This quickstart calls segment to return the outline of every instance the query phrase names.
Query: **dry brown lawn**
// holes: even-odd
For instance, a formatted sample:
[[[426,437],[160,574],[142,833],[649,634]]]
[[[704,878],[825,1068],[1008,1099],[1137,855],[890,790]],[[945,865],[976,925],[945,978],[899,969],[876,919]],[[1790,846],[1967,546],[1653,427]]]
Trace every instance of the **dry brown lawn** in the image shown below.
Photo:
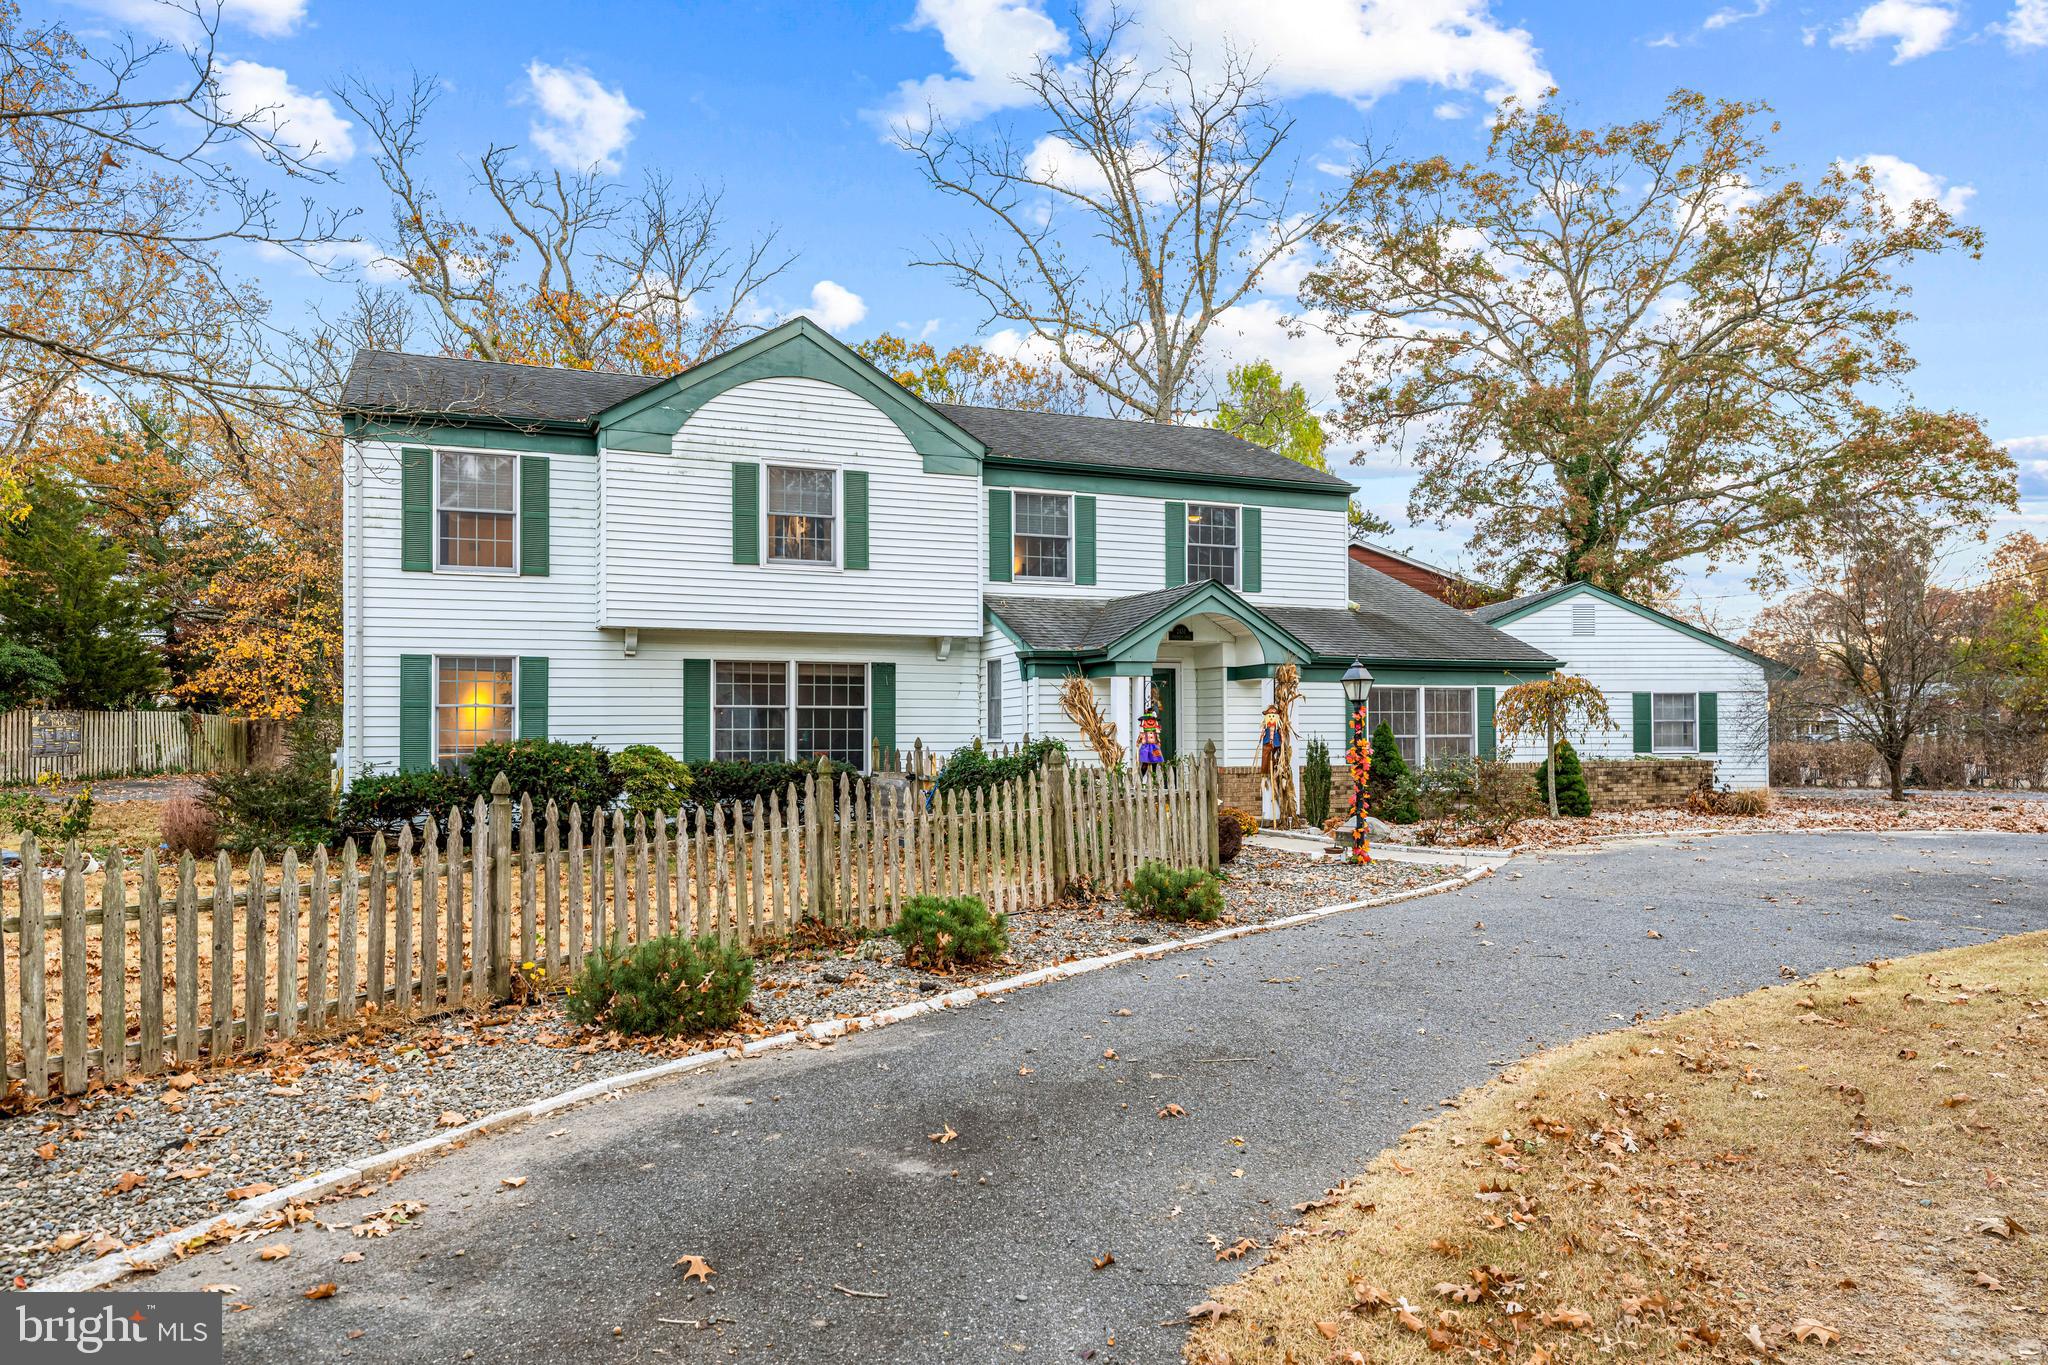
[[[160,842],[162,802],[149,800],[96,801],[87,833],[80,841],[82,847],[103,850],[119,845],[133,857]],[[10,848],[19,848],[21,833],[11,822],[0,817],[0,841]]]
[[[1440,1119],[1416,1128],[1357,1179],[1313,1202],[1257,1268],[1198,1308],[1185,1356],[1201,1365],[1326,1362],[1712,1360],[2041,1361],[2048,1324],[2048,932],[1865,966],[1768,989],[1545,1053],[1464,1096]]]

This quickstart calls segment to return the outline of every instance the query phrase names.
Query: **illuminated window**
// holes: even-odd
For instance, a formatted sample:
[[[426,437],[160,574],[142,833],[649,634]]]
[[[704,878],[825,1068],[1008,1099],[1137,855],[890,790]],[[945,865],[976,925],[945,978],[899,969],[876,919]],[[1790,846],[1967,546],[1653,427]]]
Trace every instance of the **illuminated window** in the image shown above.
[[[1186,541],[1187,577],[1190,582],[1211,580],[1235,589],[1238,582],[1238,509],[1230,506],[1188,504],[1188,524]]]
[[[768,552],[770,561],[830,564],[834,562],[835,473],[828,469],[769,466],[768,471]]]
[[[1072,502],[1069,495],[1019,492],[1014,497],[1013,577],[1065,581],[1070,577],[1071,517]]]
[[[516,538],[518,456],[461,451],[444,451],[439,453],[436,502],[439,566],[445,569],[508,573],[517,573]]]
[[[438,658],[437,712],[437,753],[443,761],[464,759],[480,745],[515,738],[515,662],[512,658],[456,656]]]

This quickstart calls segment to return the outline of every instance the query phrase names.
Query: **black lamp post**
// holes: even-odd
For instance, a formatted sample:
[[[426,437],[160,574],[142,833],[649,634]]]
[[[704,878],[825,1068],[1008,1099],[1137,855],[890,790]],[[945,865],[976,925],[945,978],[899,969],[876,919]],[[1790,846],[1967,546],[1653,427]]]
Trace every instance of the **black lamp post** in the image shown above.
[[[1356,656],[1342,677],[1343,692],[1351,709],[1351,741],[1346,760],[1352,776],[1353,862],[1369,861],[1365,840],[1365,779],[1369,771],[1366,743],[1367,700],[1373,676]]]

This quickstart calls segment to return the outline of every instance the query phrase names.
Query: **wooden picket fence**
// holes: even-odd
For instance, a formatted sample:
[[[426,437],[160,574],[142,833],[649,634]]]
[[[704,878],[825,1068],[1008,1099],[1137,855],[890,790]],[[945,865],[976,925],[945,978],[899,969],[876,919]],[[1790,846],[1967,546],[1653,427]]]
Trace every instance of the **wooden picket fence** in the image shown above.
[[[1212,753],[1140,779],[1054,761],[1032,776],[978,792],[924,792],[902,780],[790,786],[778,797],[655,818],[514,803],[501,774],[495,799],[357,847],[247,858],[163,864],[151,850],[136,867],[116,854],[97,872],[74,843],[50,871],[29,839],[0,931],[0,1045],[6,1075],[36,1095],[81,1093],[95,1074],[109,1081],[248,1052],[302,1033],[358,1025],[364,1016],[423,1016],[512,998],[515,973],[544,988],[565,986],[600,945],[680,932],[746,945],[784,937],[803,919],[874,930],[891,924],[914,895],[977,895],[1000,913],[1048,905],[1076,889],[1118,890],[1148,858],[1183,866],[1217,867],[1217,772]]]
[[[175,711],[74,711],[19,709],[0,713],[0,782],[32,782],[46,772],[71,781],[170,771],[208,771],[244,767],[249,760],[250,721],[215,714]]]

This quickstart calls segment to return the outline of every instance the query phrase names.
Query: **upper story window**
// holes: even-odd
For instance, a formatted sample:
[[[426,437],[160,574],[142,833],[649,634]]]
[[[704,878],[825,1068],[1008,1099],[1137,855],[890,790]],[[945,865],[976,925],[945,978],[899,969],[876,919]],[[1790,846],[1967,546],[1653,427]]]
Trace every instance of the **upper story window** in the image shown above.
[[[835,561],[836,475],[831,469],[770,465],[767,469],[767,521],[768,557],[771,562],[831,564]]]
[[[443,450],[438,456],[436,487],[438,565],[444,569],[505,573],[517,573],[517,507],[518,459],[516,455]]]
[[[1697,695],[1689,693],[1658,693],[1653,695],[1652,722],[1653,750],[1660,752],[1691,752],[1697,750]]]
[[[1065,494],[1017,492],[1014,497],[1013,576],[1017,578],[1065,581],[1071,577],[1072,523],[1072,498]]]
[[[436,724],[436,749],[438,758],[445,761],[465,758],[482,744],[514,739],[515,714],[515,660],[506,657],[444,656],[437,659]]]
[[[1188,525],[1186,543],[1187,577],[1190,582],[1212,580],[1235,589],[1239,582],[1239,517],[1237,507],[1189,503],[1187,509]]]

